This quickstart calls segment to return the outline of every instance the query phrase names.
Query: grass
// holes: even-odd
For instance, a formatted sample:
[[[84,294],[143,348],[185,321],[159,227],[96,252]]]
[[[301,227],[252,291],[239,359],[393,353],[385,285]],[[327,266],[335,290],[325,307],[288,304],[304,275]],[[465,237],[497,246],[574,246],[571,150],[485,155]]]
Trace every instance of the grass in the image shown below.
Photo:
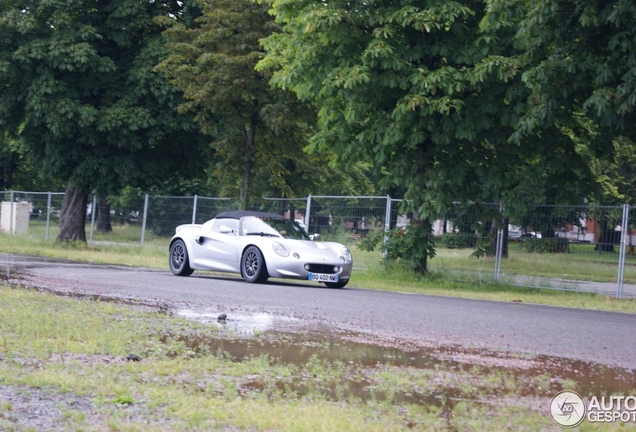
[[[101,232],[93,229],[93,241],[98,242],[107,242],[133,244],[140,244],[142,230],[142,226],[138,224],[112,224],[113,231],[108,233]],[[29,237],[46,239],[46,220],[31,220],[29,223]],[[49,225],[49,239],[55,239],[58,233],[58,227],[57,222],[51,221]],[[153,236],[151,232],[147,230],[144,242],[153,240]],[[90,238],[90,221],[86,226],[86,237]]]
[[[569,390],[577,390],[577,382],[565,381],[546,372],[521,373],[515,368],[477,366],[467,367],[451,361],[439,361],[426,368],[399,367],[386,363],[367,366],[359,362],[322,359],[316,356],[292,363],[266,354],[235,358],[215,346],[218,336],[214,328],[180,318],[123,305],[58,297],[54,295],[0,285],[0,380],[2,391],[12,393],[21,400],[30,399],[55,430],[174,431],[219,430],[352,431],[449,430],[558,430],[546,414],[546,407],[552,395],[567,385]],[[8,402],[0,405],[0,430],[29,430],[23,422],[26,416],[17,405]],[[131,351],[143,357],[140,362],[128,362],[123,359]],[[273,340],[303,351],[293,340]],[[54,401],[55,408],[43,408],[47,401]],[[593,425],[586,425],[587,430],[601,430]],[[256,340],[253,344],[273,342]]]
[[[533,288],[525,288],[493,283],[494,258],[477,259],[470,256],[471,250],[438,248],[437,256],[430,261],[430,274],[425,276],[417,275],[397,264],[386,266],[379,252],[368,252],[358,249],[353,241],[347,241],[354,256],[354,271],[350,286],[369,289],[501,301],[519,301],[527,303],[600,310],[636,313],[636,300],[618,299],[608,296],[585,293]],[[39,232],[12,236],[0,233],[0,252],[49,257],[98,264],[126,265],[167,269],[168,239],[149,236],[143,246],[121,244],[121,240],[129,237],[130,231],[138,228],[127,226],[116,226],[113,233],[107,236],[102,234],[105,243],[83,244],[58,244],[53,241],[45,242]],[[502,273],[521,274],[567,279],[611,281],[617,265],[602,261],[591,261],[588,254],[529,254],[510,246],[510,257],[504,261]],[[626,283],[636,280],[636,265],[629,263],[626,267]]]
[[[559,430],[546,414],[550,398],[563,388],[581,392],[596,379],[581,375],[578,381],[558,376],[551,370],[525,371],[517,367],[467,365],[448,360],[437,361],[426,367],[397,367],[389,361],[380,363],[325,359],[315,355],[292,362],[262,352],[236,359],[224,349],[215,327],[160,313],[113,303],[65,298],[0,284],[0,391],[14,395],[0,405],[0,430],[15,431],[40,429],[24,423],[24,400],[38,406],[40,421],[49,421],[48,429],[132,431],[261,430],[307,431],[492,430]],[[382,266],[380,254],[360,251],[352,244],[356,268],[351,286],[371,289],[608,310],[636,313],[636,302],[589,294],[522,288],[484,283],[494,270],[492,260],[469,258],[469,251],[442,249],[431,263],[431,275],[418,277],[398,265]],[[39,233],[17,236],[0,235],[0,252],[52,257],[83,262],[167,268],[167,239],[148,238],[144,248],[111,244],[131,237],[131,227],[118,227],[113,235],[103,237],[107,244],[88,245],[64,245],[43,241]],[[557,273],[564,263],[549,263],[556,258],[512,252],[507,266],[524,270],[539,265]],[[271,343],[288,345],[296,353],[308,349],[299,341],[279,335],[261,334],[248,343],[259,348]],[[483,273],[483,278],[461,283],[448,267],[473,274]],[[581,430],[619,430],[620,425],[583,424]],[[124,361],[129,352],[143,357],[141,362]],[[593,277],[589,264],[581,264],[581,271]],[[536,361],[533,357],[524,356],[511,362]],[[328,350],[336,350],[336,346],[326,342]]]
[[[91,245],[80,243],[57,243],[53,240],[46,241],[40,231],[31,232],[27,235],[9,235],[0,233],[0,252],[47,257],[98,264],[109,264],[138,266],[156,268],[166,268],[167,262],[168,240],[149,238],[142,249],[138,242],[131,244],[125,242],[130,232],[129,226],[119,226],[114,229],[113,237],[102,234],[93,240],[106,243],[95,243]]]

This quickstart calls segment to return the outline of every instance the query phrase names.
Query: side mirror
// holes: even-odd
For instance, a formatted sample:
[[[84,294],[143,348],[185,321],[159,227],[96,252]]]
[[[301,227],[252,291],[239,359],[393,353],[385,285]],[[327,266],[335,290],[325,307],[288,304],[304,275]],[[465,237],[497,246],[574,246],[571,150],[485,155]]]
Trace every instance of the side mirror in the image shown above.
[[[219,228],[219,232],[222,234],[229,234],[233,233],[233,231],[232,229],[224,225]]]
[[[319,241],[321,238],[320,234],[316,233],[309,236],[310,240],[317,241]]]

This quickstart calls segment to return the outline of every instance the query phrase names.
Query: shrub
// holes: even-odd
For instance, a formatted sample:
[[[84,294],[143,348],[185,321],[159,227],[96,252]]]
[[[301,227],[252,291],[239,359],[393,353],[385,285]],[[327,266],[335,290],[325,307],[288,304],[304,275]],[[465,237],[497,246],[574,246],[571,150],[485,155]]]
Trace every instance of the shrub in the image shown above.
[[[569,240],[562,238],[540,238],[530,237],[523,240],[523,250],[527,252],[548,253],[564,253],[569,252]]]
[[[433,240],[430,236],[430,227],[426,224],[420,224],[418,225],[411,225],[405,228],[395,228],[387,232],[387,242],[383,245],[383,240],[385,233],[381,230],[376,230],[362,240],[358,247],[363,250],[372,251],[377,247],[382,247],[385,254],[384,262],[400,262],[414,270],[415,272],[423,274],[427,273],[427,260],[435,256],[435,245]]]
[[[439,243],[443,246],[451,249],[474,248],[477,244],[478,237],[472,234],[448,233],[444,233],[439,239]]]

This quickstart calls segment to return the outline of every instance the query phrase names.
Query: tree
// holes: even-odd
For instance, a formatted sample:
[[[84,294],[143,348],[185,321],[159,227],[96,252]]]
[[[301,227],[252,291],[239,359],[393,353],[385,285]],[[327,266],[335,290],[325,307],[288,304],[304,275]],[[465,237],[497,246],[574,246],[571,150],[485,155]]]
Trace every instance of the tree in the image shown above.
[[[521,0],[491,0],[483,25],[487,31],[496,32],[505,27],[514,29],[513,39],[518,51],[513,55],[501,57],[497,60],[510,70],[520,74],[529,91],[527,110],[518,124],[514,139],[519,140],[526,134],[550,125],[556,121],[572,123],[572,119],[584,117],[593,119],[598,129],[594,130],[591,148],[598,157],[612,155],[613,138],[621,135],[633,137],[636,130],[635,112],[636,98],[636,23],[633,18],[636,14],[636,5],[631,0],[572,0],[555,2],[548,0],[528,2]]]
[[[503,28],[514,29],[513,39],[517,52],[495,59],[505,68],[520,76],[528,91],[527,107],[516,126],[512,138],[513,142],[520,142],[529,134],[541,133],[555,125],[583,125],[588,136],[582,146],[601,191],[589,200],[606,204],[616,204],[630,198],[624,192],[630,190],[631,167],[624,162],[632,158],[636,129],[636,39],[635,4],[628,0],[572,0],[556,2],[545,0],[529,2],[521,0],[491,0],[482,28],[491,33],[497,33]],[[609,221],[605,215],[599,218],[601,233],[597,250],[613,250],[613,240],[605,240],[615,234],[607,228]]]
[[[23,140],[38,167],[53,176],[66,179],[66,192],[60,217],[59,241],[85,241],[85,221],[87,193],[92,190],[107,195],[127,185],[142,186],[148,185],[175,171],[195,173],[202,158],[203,142],[195,125],[187,115],[177,114],[174,109],[181,101],[177,90],[151,69],[167,55],[161,35],[163,29],[152,21],[157,16],[178,15],[187,3],[164,1],[147,2],[139,0],[104,0],[96,2],[87,0],[53,1],[0,0],[0,127]]]
[[[28,156],[28,150],[22,141],[6,132],[0,132],[0,191],[9,190],[19,190],[26,191],[43,190],[47,188],[54,191],[63,190],[60,182],[44,176],[34,165]]]
[[[318,155],[309,157],[303,153],[309,128],[313,120],[313,113],[308,106],[300,103],[289,93],[269,87],[270,72],[258,72],[253,67],[265,56],[258,40],[270,35],[277,28],[266,6],[249,0],[219,0],[198,3],[202,14],[190,23],[164,16],[161,22],[170,27],[165,33],[173,53],[156,68],[182,90],[187,101],[180,105],[181,112],[190,112],[194,114],[203,132],[211,138],[217,159],[214,174],[223,185],[221,192],[227,196],[237,192],[240,208],[247,208],[251,199],[268,189],[276,191],[279,196],[292,196],[296,193],[290,179],[321,165],[327,166],[327,159]],[[255,187],[255,174],[260,176]]]
[[[451,208],[453,201],[498,201],[512,213],[527,197],[523,194],[538,184],[543,185],[562,180],[564,195],[579,195],[585,186],[572,181],[586,178],[587,164],[576,150],[570,131],[575,126],[554,124],[551,129],[528,135],[516,142],[509,141],[526,106],[529,91],[518,75],[497,63],[497,56],[510,56],[516,51],[511,40],[512,29],[504,26],[495,34],[483,35],[479,26],[485,12],[482,1],[393,0],[320,2],[305,0],[292,2],[269,2],[283,30],[265,39],[263,43],[268,53],[258,68],[275,70],[272,84],[294,91],[301,100],[312,102],[319,110],[318,130],[312,139],[313,148],[334,150],[341,161],[369,160],[383,173],[384,185],[406,189],[405,201],[420,219],[409,230],[420,241],[407,243],[416,248],[434,251],[426,242],[430,222]],[[426,271],[426,256],[414,268]]]
[[[598,161],[596,168],[598,169],[597,174],[605,186],[605,192],[602,204],[619,205],[625,203],[636,204],[636,147],[632,141],[625,137],[620,137],[615,140],[614,147],[614,151],[615,157],[613,163],[602,163],[605,161]]]
[[[0,135],[0,189],[2,191],[14,188],[14,184],[17,183],[16,178],[21,165],[22,153],[16,144],[15,140],[10,138],[5,132],[4,134]]]

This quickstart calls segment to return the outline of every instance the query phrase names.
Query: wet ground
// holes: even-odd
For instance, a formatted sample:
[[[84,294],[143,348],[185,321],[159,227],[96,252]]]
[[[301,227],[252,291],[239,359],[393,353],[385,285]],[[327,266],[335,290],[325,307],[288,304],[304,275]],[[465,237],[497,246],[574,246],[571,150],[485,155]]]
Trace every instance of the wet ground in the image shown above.
[[[313,356],[329,362],[337,362],[362,368],[383,366],[434,370],[440,366],[458,371],[466,371],[480,368],[481,374],[499,370],[530,378],[548,376],[551,384],[538,392],[547,397],[564,388],[564,384],[574,386],[582,395],[632,394],[636,388],[636,374],[634,370],[590,362],[543,355],[531,355],[496,349],[488,349],[450,344],[446,345],[415,344],[367,333],[347,331],[297,317],[262,311],[247,312],[238,308],[184,307],[184,303],[173,303],[156,299],[82,292],[70,286],[53,286],[46,280],[39,286],[30,275],[29,268],[67,265],[71,268],[78,267],[76,263],[38,258],[2,256],[0,279],[13,284],[24,284],[66,296],[123,302],[148,307],[209,324],[220,330],[215,337],[186,336],[184,341],[193,351],[204,347],[212,352],[221,350],[237,361],[263,355],[286,364],[306,364]],[[375,393],[366,379],[351,379],[347,384],[348,395],[363,399],[383,397]],[[430,399],[441,400],[443,395],[404,393],[401,397],[415,403],[422,402],[430,403]],[[303,382],[291,383],[296,392],[302,392]],[[537,395],[537,389],[528,389],[528,394]]]
[[[554,383],[573,382],[580,394],[591,395],[629,394],[636,389],[636,375],[634,371],[586,362],[546,356],[530,356],[480,349],[469,349],[462,347],[418,347],[402,348],[391,346],[391,342],[378,340],[370,341],[369,335],[316,329],[299,333],[279,333],[272,330],[279,328],[278,321],[287,326],[295,319],[271,317],[266,314],[224,314],[226,319],[218,320],[219,312],[212,310],[178,310],[177,315],[216,326],[219,330],[219,337],[209,338],[192,337],[185,340],[187,346],[195,350],[204,346],[212,352],[221,349],[237,361],[263,355],[286,364],[303,365],[315,356],[329,362],[339,362],[367,367],[389,366],[422,369],[435,369],[442,365],[446,368],[468,371],[477,366],[484,372],[499,369],[530,377],[551,376]],[[359,397],[364,398],[364,385],[352,385],[351,390]],[[546,391],[561,391],[559,384]],[[528,389],[528,394],[535,394],[535,389]]]

